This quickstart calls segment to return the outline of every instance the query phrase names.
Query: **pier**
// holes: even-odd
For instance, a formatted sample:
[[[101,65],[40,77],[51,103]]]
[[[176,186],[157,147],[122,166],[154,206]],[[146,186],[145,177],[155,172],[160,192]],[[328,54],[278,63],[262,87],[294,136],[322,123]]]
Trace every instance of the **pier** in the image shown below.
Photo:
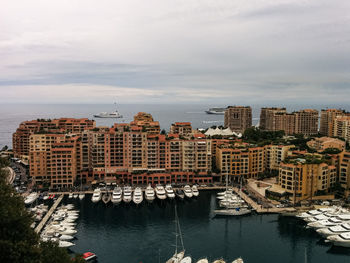
[[[42,220],[35,229],[35,232],[38,233],[40,232],[48,220],[51,216],[52,214],[56,209],[59,204],[62,200],[64,196],[63,193],[55,202],[53,205]]]
[[[247,203],[258,213],[260,214],[263,213],[279,213],[292,212],[296,211],[296,209],[291,207],[287,208],[279,208],[275,207],[269,208],[264,208],[262,205],[258,204],[253,200],[246,194],[238,189],[239,188],[234,187],[233,190]]]

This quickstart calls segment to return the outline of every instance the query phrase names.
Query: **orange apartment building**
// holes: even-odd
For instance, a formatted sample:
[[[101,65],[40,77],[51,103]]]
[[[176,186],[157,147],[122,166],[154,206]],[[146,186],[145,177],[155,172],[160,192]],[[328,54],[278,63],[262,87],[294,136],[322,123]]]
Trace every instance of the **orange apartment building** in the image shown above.
[[[320,129],[319,131],[322,135],[330,137],[334,136],[334,123],[335,119],[339,116],[343,116],[346,114],[344,110],[338,109],[323,109],[321,110],[320,119]]]
[[[178,134],[182,136],[192,135],[193,134],[192,127],[190,122],[175,122],[175,123],[171,125],[170,129],[170,133],[173,134]]]
[[[230,128],[232,131],[242,133],[248,128],[252,127],[252,110],[250,106],[228,106],[225,112],[224,119],[224,126]]]
[[[335,118],[334,123],[334,132],[333,136],[342,138],[348,143],[350,143],[350,116],[339,116]]]

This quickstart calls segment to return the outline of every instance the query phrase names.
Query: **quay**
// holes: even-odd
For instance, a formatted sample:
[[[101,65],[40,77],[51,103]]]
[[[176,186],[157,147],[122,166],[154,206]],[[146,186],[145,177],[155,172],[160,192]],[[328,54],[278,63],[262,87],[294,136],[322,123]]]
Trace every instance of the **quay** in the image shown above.
[[[233,190],[247,203],[258,213],[260,214],[267,213],[278,213],[295,212],[296,210],[296,209],[291,207],[285,208],[279,208],[275,207],[271,208],[264,208],[262,205],[258,204],[247,195],[243,192],[238,189],[239,188],[234,187]]]
[[[64,196],[62,193],[60,196],[55,202],[48,212],[42,220],[35,229],[36,234],[37,233],[41,233],[40,232],[45,225],[48,220],[51,216],[52,214],[56,209],[59,204],[62,200]]]

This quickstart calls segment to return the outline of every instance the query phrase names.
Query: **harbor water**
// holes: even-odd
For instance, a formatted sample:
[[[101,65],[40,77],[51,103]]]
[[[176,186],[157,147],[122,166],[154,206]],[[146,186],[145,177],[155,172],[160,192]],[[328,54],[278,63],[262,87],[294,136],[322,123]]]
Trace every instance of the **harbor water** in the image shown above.
[[[73,203],[81,212],[78,221],[75,245],[71,248],[72,252],[79,253],[90,251],[96,253],[100,262],[106,263],[131,262],[153,263],[164,262],[174,254],[175,246],[174,206],[176,202],[186,253],[192,256],[193,261],[205,257],[211,260],[223,258],[230,262],[241,255],[245,263],[270,263],[275,262],[298,263],[302,262],[315,263],[344,263],[350,261],[350,249],[336,248],[323,241],[313,229],[306,229],[301,222],[294,218],[284,218],[277,215],[259,215],[255,214],[241,217],[213,217],[213,211],[217,206],[215,192],[201,191],[199,197],[195,199],[182,201],[156,201],[149,205],[145,200],[139,207],[132,203],[113,206],[110,202],[107,206],[102,202],[95,204],[91,202],[91,195],[87,195],[84,200],[64,198],[64,202]]]

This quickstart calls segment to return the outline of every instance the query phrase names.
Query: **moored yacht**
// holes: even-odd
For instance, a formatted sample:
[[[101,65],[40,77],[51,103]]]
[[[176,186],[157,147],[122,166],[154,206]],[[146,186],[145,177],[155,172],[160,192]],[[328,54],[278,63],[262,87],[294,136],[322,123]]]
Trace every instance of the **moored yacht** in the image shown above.
[[[194,185],[192,187],[192,192],[194,197],[195,197],[199,196],[199,192],[197,187],[198,186]]]
[[[184,200],[185,196],[184,191],[181,189],[177,189],[175,192],[175,193],[178,198],[180,198],[180,200]]]
[[[130,203],[130,202],[132,199],[132,190],[130,186],[124,186],[123,193],[124,193],[123,196],[123,201],[126,203]]]
[[[79,196],[80,201],[81,200],[85,198],[85,194],[84,193],[80,193]]]
[[[171,185],[169,184],[167,184],[165,188],[166,194],[169,199],[173,199],[175,198],[175,194]]]
[[[343,233],[350,232],[350,224],[346,223],[343,224],[326,228],[317,229],[316,232],[325,237],[327,237],[333,235],[338,235]]]
[[[145,197],[147,201],[152,202],[155,198],[155,192],[152,186],[150,185],[149,184],[145,190]]]
[[[105,192],[102,196],[102,200],[106,205],[111,199],[111,194],[107,192],[106,194]]]
[[[102,196],[101,191],[99,188],[96,188],[93,193],[91,200],[93,203],[96,203],[100,201]]]
[[[30,193],[25,199],[24,202],[26,205],[31,204],[39,197],[39,194],[35,192]]]
[[[113,204],[119,204],[122,200],[122,188],[119,186],[118,186],[114,188],[112,195],[111,200]]]
[[[189,185],[185,185],[184,188],[184,193],[186,197],[190,198],[194,195],[193,194],[191,187]]]
[[[327,237],[328,240],[332,242],[335,246],[348,247],[350,247],[350,232],[346,232],[338,235],[332,235]]]
[[[136,187],[133,193],[133,202],[138,205],[138,204],[142,203],[143,199],[143,193],[141,188],[140,187]]]
[[[166,193],[163,186],[159,184],[160,185],[157,185],[155,189],[156,195],[158,199],[162,200],[166,199]]]
[[[331,227],[334,226],[339,225],[343,223],[343,221],[334,217],[335,218],[324,219],[326,220],[320,220],[315,222],[311,222],[307,224],[307,226],[318,229],[319,228]]]

